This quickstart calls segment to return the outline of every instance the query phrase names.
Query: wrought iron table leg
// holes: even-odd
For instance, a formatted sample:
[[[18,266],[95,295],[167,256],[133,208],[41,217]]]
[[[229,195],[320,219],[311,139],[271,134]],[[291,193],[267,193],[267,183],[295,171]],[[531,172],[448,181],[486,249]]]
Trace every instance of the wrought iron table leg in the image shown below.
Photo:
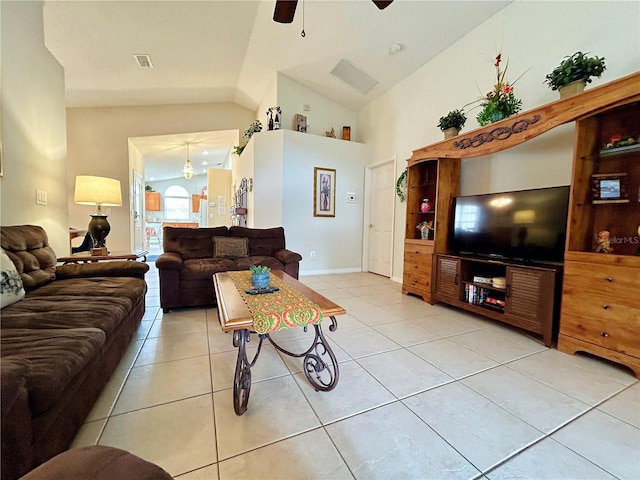
[[[234,378],[233,396],[234,404],[234,408],[236,415],[242,415],[246,410],[250,392],[251,382],[251,374],[246,355],[246,343],[249,335],[249,331],[245,329],[234,332],[234,346],[238,346],[238,352]]]
[[[261,350],[262,342],[262,338],[259,340],[257,352],[250,363],[247,357],[246,345],[250,339],[250,332],[246,329],[233,331],[233,345],[238,348],[238,352],[234,378],[233,396],[234,402],[234,410],[237,415],[242,415],[247,409],[251,385],[251,369],[255,363]]]
[[[314,325],[316,335],[310,351],[307,352],[303,361],[304,372],[307,379],[316,390],[327,391],[334,389],[338,382],[339,374],[338,362],[333,351],[323,335],[320,325]],[[324,355],[329,355],[329,363],[325,362]]]
[[[268,334],[261,335],[261,340],[264,336],[273,344],[276,349],[283,353],[292,357],[303,357],[303,370],[307,379],[316,390],[327,391],[334,389],[337,384],[339,377],[339,369],[337,360],[334,353],[322,332],[321,325],[314,324],[315,334],[314,339],[311,345],[305,352],[297,354],[286,350],[276,344]],[[337,320],[332,315],[331,320],[330,331],[335,331],[337,327]]]

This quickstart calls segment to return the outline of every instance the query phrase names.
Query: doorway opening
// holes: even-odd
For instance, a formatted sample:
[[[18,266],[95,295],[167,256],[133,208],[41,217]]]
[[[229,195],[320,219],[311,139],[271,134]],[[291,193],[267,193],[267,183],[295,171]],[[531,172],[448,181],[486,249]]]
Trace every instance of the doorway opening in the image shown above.
[[[149,260],[163,252],[163,229],[166,225],[192,227],[209,226],[212,220],[219,226],[221,218],[213,215],[218,210],[212,211],[218,198],[231,195],[231,173],[236,167],[234,163],[233,146],[239,144],[239,130],[214,131],[139,137],[129,138],[129,158],[132,186],[136,177],[142,178],[144,193],[139,199],[132,197],[131,226],[131,242],[135,249],[149,250]],[[228,185],[229,192],[214,196],[215,200],[210,199],[211,187],[212,182],[220,189],[220,182],[218,177],[223,177]],[[188,156],[194,171],[191,176],[183,174],[183,169]]]

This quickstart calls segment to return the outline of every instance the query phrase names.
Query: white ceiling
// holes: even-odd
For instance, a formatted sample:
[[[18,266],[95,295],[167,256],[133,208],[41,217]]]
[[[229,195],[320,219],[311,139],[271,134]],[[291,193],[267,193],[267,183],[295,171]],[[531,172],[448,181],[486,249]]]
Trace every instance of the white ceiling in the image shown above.
[[[424,64],[469,31],[507,5],[511,0],[491,1],[475,0],[461,1],[396,0],[382,12],[369,0],[299,0],[294,23],[282,24],[272,21],[275,0],[133,1],[80,1],[44,0],[45,44],[65,69],[68,107],[235,102],[255,111],[277,71],[355,111],[363,107]],[[343,57],[380,83],[364,95],[329,73]],[[140,69],[133,54],[150,54],[154,69]],[[393,43],[403,48],[394,55],[388,51]],[[146,148],[153,157],[161,154],[147,144]],[[306,36],[302,38],[303,18]],[[158,150],[165,150],[167,145],[159,145]]]
[[[201,132],[194,133],[140,137],[133,137],[129,139],[141,153],[145,160],[145,181],[157,181],[180,177],[187,155],[187,142],[189,145],[189,158],[194,170],[194,175],[206,174],[209,168],[231,168],[226,163],[230,153],[231,146],[238,143],[238,132],[234,130],[227,130],[223,131]]]

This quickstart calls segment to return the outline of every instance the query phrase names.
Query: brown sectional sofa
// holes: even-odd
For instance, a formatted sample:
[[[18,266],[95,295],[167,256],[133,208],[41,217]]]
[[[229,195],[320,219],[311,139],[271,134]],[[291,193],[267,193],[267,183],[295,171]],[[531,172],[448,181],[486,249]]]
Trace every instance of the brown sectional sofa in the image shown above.
[[[261,229],[248,228],[235,226],[229,228],[223,226],[196,229],[188,228],[165,227],[163,231],[163,245],[164,253],[156,260],[160,281],[160,303],[165,313],[172,308],[208,305],[215,305],[216,301],[212,278],[213,274],[224,271],[247,270],[252,265],[265,265],[274,270],[281,270],[293,277],[298,279],[299,263],[302,259],[299,254],[286,249],[284,229],[280,227]],[[233,257],[227,256],[214,256],[219,250],[215,248],[214,237],[226,237],[242,239],[248,239],[248,250],[246,256]]]
[[[57,266],[56,256],[49,245],[46,233],[41,227],[27,225],[1,227],[1,245],[17,268],[26,292],[24,299],[5,307],[0,311],[1,433],[1,475],[4,480],[15,479],[68,448],[126,350],[144,315],[146,287],[144,276],[150,267],[144,263],[121,261]]]

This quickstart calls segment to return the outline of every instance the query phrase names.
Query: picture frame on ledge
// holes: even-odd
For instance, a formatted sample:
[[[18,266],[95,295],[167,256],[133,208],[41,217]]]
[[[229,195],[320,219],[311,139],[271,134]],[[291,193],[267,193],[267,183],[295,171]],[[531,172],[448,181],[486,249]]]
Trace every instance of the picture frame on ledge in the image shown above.
[[[592,204],[621,203],[629,203],[628,195],[627,182],[628,177],[626,173],[611,173],[609,174],[595,174],[591,176],[592,184]]]
[[[294,116],[293,129],[298,132],[306,133],[307,131],[307,117],[301,114],[295,114]]]
[[[314,192],[313,213],[314,217],[335,217],[336,174],[336,170],[326,168],[314,167]]]

